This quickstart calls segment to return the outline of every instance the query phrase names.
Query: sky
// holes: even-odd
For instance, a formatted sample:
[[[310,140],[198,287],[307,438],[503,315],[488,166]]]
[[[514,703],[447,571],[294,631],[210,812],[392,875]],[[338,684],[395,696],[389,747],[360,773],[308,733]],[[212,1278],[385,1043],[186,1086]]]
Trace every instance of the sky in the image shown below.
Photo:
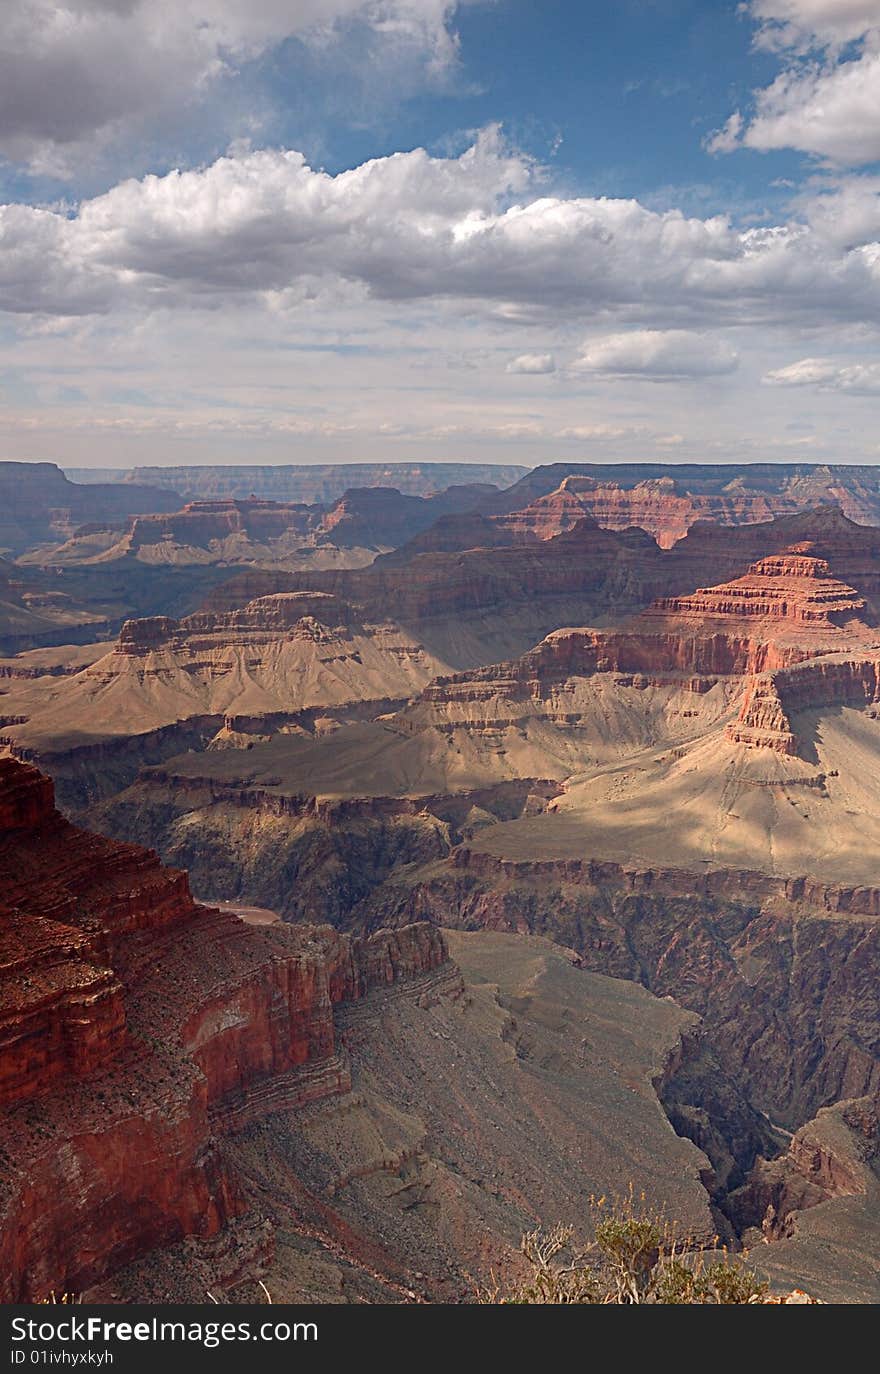
[[[99,467],[209,462],[458,461],[880,462],[880,0],[343,0],[4,0],[0,58],[0,457]]]

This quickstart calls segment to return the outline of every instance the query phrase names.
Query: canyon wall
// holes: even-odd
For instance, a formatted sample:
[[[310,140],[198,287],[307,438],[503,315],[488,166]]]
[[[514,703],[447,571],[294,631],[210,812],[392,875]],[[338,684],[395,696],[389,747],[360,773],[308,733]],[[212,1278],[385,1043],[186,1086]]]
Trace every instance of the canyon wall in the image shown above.
[[[217,1139],[279,1108],[294,1108],[349,1087],[347,1059],[336,1042],[333,1007],[400,980],[453,976],[440,932],[426,926],[363,937],[341,935],[325,927],[253,929],[230,915],[194,903],[184,874],[163,868],[154,854],[77,830],[54,811],[50,782],[29,766],[4,758],[0,763],[0,952],[0,1032],[4,1069],[0,1087],[0,1301],[37,1299],[50,1291],[78,1291],[151,1249],[189,1236],[211,1237],[244,1210],[238,1181],[224,1163]]]
[[[880,1090],[880,997],[876,976],[880,951],[880,889],[831,887],[808,879],[783,879],[746,871],[643,870],[601,860],[506,860],[472,846],[461,846],[440,866],[406,875],[376,891],[364,915],[374,925],[425,919],[460,929],[485,928],[543,934],[579,952],[586,968],[640,982],[658,996],[669,996],[702,1016],[722,1066],[745,1088],[751,1101],[781,1123],[798,1126],[826,1104]]]
[[[19,552],[36,543],[68,535],[77,526],[88,520],[113,519],[123,522],[127,516],[140,512],[172,510],[179,503],[174,493],[159,488],[164,484],[103,483],[86,486],[69,481],[56,464],[2,461],[0,465],[0,548],[7,547]]]
[[[497,508],[503,512],[517,512],[557,491],[566,482],[579,487],[586,497],[596,490],[599,503],[610,503],[611,514],[617,501],[651,507],[665,499],[676,514],[678,503],[692,501],[694,510],[721,523],[766,518],[784,508],[801,510],[823,504],[839,506],[849,518],[864,524],[876,524],[880,518],[880,485],[872,465],[849,465],[753,463],[749,464],[639,463],[609,464],[556,463],[539,466],[505,490]]]

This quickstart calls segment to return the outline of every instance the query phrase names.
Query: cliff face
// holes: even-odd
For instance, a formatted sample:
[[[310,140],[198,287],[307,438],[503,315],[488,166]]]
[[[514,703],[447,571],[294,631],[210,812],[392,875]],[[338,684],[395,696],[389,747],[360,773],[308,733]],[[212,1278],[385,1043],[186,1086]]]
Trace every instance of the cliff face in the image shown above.
[[[174,493],[143,485],[125,484],[99,484],[83,486],[69,481],[54,463],[22,463],[3,461],[0,465],[0,548],[7,547],[19,552],[37,543],[68,535],[77,526],[87,521],[115,519],[123,523],[127,516],[140,512],[170,510],[179,503]]]
[[[773,1160],[761,1159],[746,1183],[732,1194],[727,1210],[741,1228],[760,1227],[764,1239],[775,1241],[795,1235],[802,1212],[838,1198],[855,1197],[872,1198],[875,1210],[880,1199],[880,1095],[849,1100],[821,1110],[815,1119],[802,1126],[792,1137],[787,1151]]]
[[[824,504],[839,506],[849,519],[868,525],[880,522],[880,488],[875,470],[866,465],[755,464],[554,464],[539,466],[505,491],[496,509],[504,513],[519,512],[565,488],[598,507],[590,512],[600,518],[603,506],[611,519],[626,519],[631,511],[656,522],[659,537],[692,523],[694,518],[734,524],[769,518],[783,511],[802,510]]]
[[[215,541],[222,541],[233,535],[241,535],[259,542],[276,539],[288,532],[303,536],[307,535],[320,519],[321,511],[301,503],[282,503],[256,498],[246,500],[191,502],[180,510],[166,515],[147,515],[131,520],[127,532],[127,548],[133,552],[149,545],[167,541],[207,548]]]
[[[340,566],[355,566],[370,560],[367,551],[397,548],[443,517],[477,510],[499,494],[495,486],[473,484],[453,487],[426,497],[408,494],[383,486],[350,489],[331,504],[276,501],[254,495],[246,499],[193,501],[172,512],[130,518],[124,530],[93,524],[81,527],[70,540],[47,556],[54,563],[103,563],[129,557],[148,563],[182,563],[216,562],[290,565],[298,552],[304,565],[322,566],[324,553],[338,551]],[[356,556],[345,562],[343,550],[355,551]]]
[[[565,476],[556,490],[539,497],[526,507],[496,518],[508,529],[520,535],[530,533],[544,540],[572,527],[580,518],[589,517],[605,528],[622,530],[637,525],[651,534],[662,548],[671,548],[697,520],[705,520],[724,525],[738,525],[772,520],[776,515],[792,514],[801,507],[797,501],[784,494],[738,492],[699,494],[688,491],[687,486],[668,476],[641,481],[630,487],[585,476]]]
[[[500,493],[496,486],[474,482],[450,487],[424,496],[411,495],[385,486],[352,488],[336,501],[324,515],[319,528],[319,538],[342,547],[359,547],[394,549],[417,536],[439,520],[451,517],[465,518],[490,504]]]
[[[336,1042],[332,1008],[400,978],[427,976],[446,967],[446,948],[438,932],[424,928],[357,939],[318,927],[257,930],[193,902],[184,874],[164,869],[150,851],[105,840],[73,828],[52,807],[51,785],[33,768],[5,759],[0,764],[0,795],[7,824],[0,842],[0,1042],[2,1046],[0,1145],[6,1164],[0,1186],[0,1300],[30,1300],[53,1289],[77,1291],[151,1248],[191,1235],[211,1236],[242,1210],[239,1185],[222,1161],[216,1138],[282,1106],[291,1108],[349,1087],[348,1065]]]
[[[273,729],[307,711],[332,711],[373,701],[379,711],[417,691],[446,666],[400,625],[376,616],[366,622],[353,617],[349,609],[324,592],[304,592],[262,597],[239,609],[224,613],[201,612],[181,619],[158,615],[124,623],[114,648],[68,681],[46,680],[38,697],[29,689],[9,693],[6,738],[19,755],[38,762],[45,756],[65,770],[63,755],[83,751],[95,755],[106,743],[213,720],[218,731],[226,718],[274,718]]]
[[[709,1037],[725,1070],[745,1087],[750,1101],[779,1121],[797,1126],[825,1104],[880,1090],[880,1008],[876,976],[880,951],[880,891],[831,888],[804,880],[784,880],[753,872],[694,873],[682,868],[644,870],[603,860],[508,860],[464,846],[441,868],[387,885],[376,893],[369,914],[375,924],[428,918],[446,926],[542,934],[580,952],[586,968],[641,982],[659,997],[669,995],[704,1018]]]
[[[176,566],[236,564],[288,568],[358,567],[369,563],[377,550],[392,549],[413,539],[442,517],[466,518],[499,496],[496,486],[475,483],[453,486],[426,496],[403,493],[388,486],[350,488],[330,504],[281,501],[251,495],[246,498],[191,501],[170,511],[163,492],[154,512],[115,522],[92,520],[73,529],[61,522],[53,532],[67,537],[63,543],[31,552],[26,561],[68,567],[111,566],[118,562]],[[133,487],[121,486],[120,491],[135,491]]]
[[[454,616],[492,615],[523,618],[527,611],[545,606],[551,629],[561,622],[553,618],[560,602],[577,602],[583,615],[638,607],[666,590],[661,552],[647,534],[636,529],[623,532],[603,531],[590,521],[581,521],[574,529],[550,541],[533,541],[522,547],[506,545],[490,549],[472,548],[455,554],[425,553],[399,566],[396,560],[379,560],[374,567],[276,578],[265,590],[291,589],[330,592],[363,614],[378,606],[400,623],[417,627],[428,636],[433,625]],[[251,585],[233,578],[211,598],[210,609],[223,610],[240,603],[241,591]]]
[[[478,703],[494,703],[494,725],[505,719],[504,703],[526,703],[560,721],[567,715],[574,724],[572,680],[603,673],[616,673],[619,686],[660,686],[677,683],[682,689],[705,695],[722,679],[751,679],[732,688],[745,693],[739,717],[728,732],[735,741],[797,752],[788,716],[804,706],[877,701],[875,651],[880,633],[871,623],[864,598],[832,574],[827,561],[801,552],[787,552],[758,560],[741,578],[687,595],[660,598],[618,630],[568,629],[556,631],[519,659],[439,679],[425,689],[412,711],[417,718],[441,720],[445,713],[463,723],[468,704],[474,707],[474,726],[481,724]],[[860,651],[867,657],[845,663],[825,662],[825,656]],[[822,658],[813,667],[786,674],[779,671]]]
[[[255,763],[250,776],[222,776],[225,762],[237,763],[235,753],[190,761],[194,771],[186,776],[179,766],[146,769],[132,786],[95,811],[95,822],[107,833],[124,840],[136,835],[156,848],[168,862],[186,867],[198,892],[216,900],[236,899],[245,892],[249,901],[272,910],[291,921],[309,921],[316,910],[333,926],[356,928],[358,906],[400,866],[427,863],[445,857],[473,826],[541,810],[559,788],[554,783],[531,779],[436,795],[339,797],[309,793],[320,781],[306,764],[300,775],[301,792],[286,791],[280,784],[272,749],[255,746],[242,761]],[[261,755],[267,755],[266,783],[255,775]]]

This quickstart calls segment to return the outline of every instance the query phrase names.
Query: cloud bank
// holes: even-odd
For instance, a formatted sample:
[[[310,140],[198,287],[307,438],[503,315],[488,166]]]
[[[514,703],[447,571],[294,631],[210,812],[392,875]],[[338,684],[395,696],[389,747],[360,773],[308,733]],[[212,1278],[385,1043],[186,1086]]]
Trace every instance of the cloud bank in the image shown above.
[[[207,96],[218,82],[292,37],[316,46],[332,44],[351,24],[359,23],[402,60],[418,63],[426,74],[438,72],[456,60],[456,38],[450,25],[460,0],[3,0],[3,39],[0,49],[0,155],[56,175],[66,175],[94,147],[137,131],[139,125],[177,114]]]
[[[311,168],[299,151],[258,151],[226,156],[202,169],[124,181],[70,213],[15,203],[0,207],[0,309],[17,314],[89,315],[117,310],[221,306],[248,299],[287,311],[324,294],[395,302],[452,301],[511,323],[566,318],[614,319],[618,326],[697,328],[716,324],[807,321],[872,321],[880,319],[880,199],[874,186],[840,194],[849,234],[834,233],[835,195],[817,198],[816,217],[765,228],[737,228],[724,216],[701,218],[649,209],[632,199],[542,196],[541,171],[489,128],[458,158],[433,157],[421,149],[372,160],[334,176]]]

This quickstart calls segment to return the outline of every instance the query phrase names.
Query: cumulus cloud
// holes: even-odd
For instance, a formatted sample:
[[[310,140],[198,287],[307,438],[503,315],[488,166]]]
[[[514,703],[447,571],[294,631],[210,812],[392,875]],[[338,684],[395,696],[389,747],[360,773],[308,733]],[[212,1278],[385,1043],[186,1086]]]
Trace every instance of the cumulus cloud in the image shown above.
[[[383,44],[435,71],[453,61],[457,42],[449,24],[460,0],[49,0],[3,0],[3,42],[0,46],[0,153],[13,160],[31,162],[36,169],[62,174],[87,147],[131,130],[141,121],[181,110],[223,77],[290,37],[326,46],[352,21],[365,25]]]
[[[634,330],[593,339],[586,345],[572,366],[575,371],[616,377],[643,378],[655,381],[666,381],[726,374],[736,370],[739,358],[725,341],[685,330]]]
[[[829,69],[819,65],[784,71],[771,86],[757,94],[756,112],[742,139],[745,146],[760,150],[793,148],[820,156],[836,163],[860,165],[880,159],[880,34],[872,40],[872,50],[866,50],[858,58],[840,63]]]
[[[845,44],[862,37],[866,31],[878,23],[876,0],[752,0],[746,7],[759,26],[756,38],[757,45],[770,48],[809,48],[818,44],[827,47]]]
[[[861,245],[867,250],[880,241],[880,178],[865,176],[852,176],[843,179],[821,191],[815,191],[802,198],[801,207],[805,218],[815,236],[840,252]]]
[[[762,380],[769,385],[792,387],[812,387],[820,390],[871,396],[880,395],[880,362],[852,362],[846,363],[830,358],[805,358],[783,368],[769,371]]]
[[[880,159],[880,11],[875,0],[752,0],[747,10],[757,22],[756,44],[779,52],[785,65],[771,85],[754,92],[754,111],[747,120],[739,110],[706,143],[710,152],[723,153],[740,146],[761,150],[793,148],[845,165],[862,165]],[[854,53],[846,46],[856,44]]]
[[[514,374],[537,375],[549,374],[555,372],[556,366],[553,354],[523,354],[512,359],[507,363],[506,372]]]
[[[741,231],[725,217],[691,218],[678,211],[655,212],[634,200],[541,196],[541,170],[505,145],[497,129],[488,129],[461,157],[432,157],[421,149],[376,159],[334,176],[312,169],[297,151],[239,152],[197,170],[125,181],[70,213],[17,204],[0,207],[0,309],[18,313],[77,315],[258,300],[283,313],[318,297],[464,303],[505,322],[576,321],[589,312],[645,328],[611,340],[612,353],[583,355],[597,370],[679,374],[729,370],[735,363],[726,345],[709,345],[691,331],[726,323],[877,320],[880,315],[880,254],[869,186],[849,214],[850,237],[842,243],[827,231],[830,203],[816,209],[817,221]],[[676,329],[655,330],[656,321],[676,323]]]

